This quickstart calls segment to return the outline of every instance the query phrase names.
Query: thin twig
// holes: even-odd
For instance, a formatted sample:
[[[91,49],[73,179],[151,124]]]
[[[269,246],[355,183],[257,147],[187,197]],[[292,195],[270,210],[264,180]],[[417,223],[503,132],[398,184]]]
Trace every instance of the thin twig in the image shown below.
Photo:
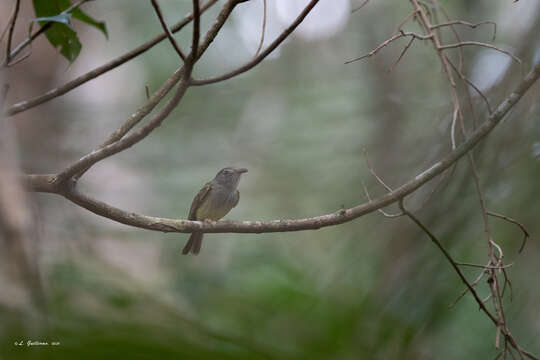
[[[7,40],[6,51],[6,58],[4,62],[7,66],[8,66],[11,60],[11,48],[14,30],[19,11],[20,7],[20,0],[16,0],[14,9],[9,21],[9,28]]]
[[[150,98],[150,93],[148,85],[145,85],[145,91],[146,99],[149,100]]]
[[[363,3],[362,3],[358,6],[357,7],[352,9],[351,12],[352,13],[353,13],[359,10],[366,5],[369,1],[370,0],[364,0]]]
[[[417,218],[404,207],[402,201],[400,201],[399,205],[404,214],[410,218],[430,239],[439,249],[454,269],[462,281],[466,286],[473,296],[483,312],[496,324],[498,324],[498,320],[494,316],[486,307],[480,298],[475,290],[465,277],[459,268],[458,264],[454,260],[434,234]]]
[[[366,163],[367,166],[370,172],[375,178],[387,191],[391,192],[394,190],[389,186],[377,175],[372,166],[370,162],[366,148],[363,148],[362,151],[364,155]]]
[[[378,209],[378,213],[379,212],[384,216],[388,218],[394,218],[402,216],[403,214],[402,212],[394,214],[391,214],[386,212],[382,209]],[[368,190],[366,185],[365,185],[364,181],[360,181],[362,182],[363,189],[367,199],[369,200],[367,201],[372,201]]]
[[[528,232],[523,224],[514,219],[507,216],[489,211],[486,211],[487,215],[488,215],[502,219],[511,223],[518,226],[521,230],[523,233],[524,237],[518,253],[521,253],[526,243],[530,236],[529,232]]]
[[[249,62],[230,72],[222,75],[211,78],[197,80],[193,79],[190,85],[199,86],[220,82],[229,79],[245,72],[256,66],[258,64],[276,48],[290,35],[309,13],[312,9],[320,0],[311,0],[309,3],[298,16],[292,24],[286,29],[264,50],[255,58],[250,61]]]
[[[12,61],[10,63],[6,64],[6,68],[7,67],[13,66],[23,61],[31,56],[32,52],[31,47],[28,52],[24,55],[14,60],[12,58]]]
[[[199,0],[193,0],[193,15],[194,13],[193,29],[191,49],[191,57],[190,55],[191,66],[193,66],[199,57],[198,52],[200,33],[200,9]]]
[[[154,9],[162,27],[166,35],[174,49],[183,61],[187,60],[184,54],[176,41],[173,36],[163,17],[160,7],[157,1],[158,0],[151,0],[151,3],[154,8]]]
[[[499,269],[503,269],[508,268],[513,266],[513,263],[501,266],[495,266],[476,264],[470,263],[456,262],[457,265],[464,266],[474,267],[486,269],[492,269],[496,270]]]
[[[471,284],[472,287],[476,286],[479,282],[486,274],[487,273],[485,269],[491,262],[487,262],[489,263],[483,267],[484,269],[478,276]],[[454,307],[469,290],[469,289],[467,286],[462,292],[454,301],[454,302],[449,305],[449,309],[450,308]]]
[[[411,37],[411,38],[402,51],[397,59],[392,65],[387,72],[390,73],[391,73],[400,61],[412,44],[415,39],[415,37]]]
[[[473,28],[475,28],[481,25],[485,24],[489,24],[493,25],[493,32],[492,41],[495,41],[496,37],[497,29],[497,24],[493,21],[488,20],[479,22],[477,23],[472,23],[465,21],[459,20],[455,20],[453,21],[449,21],[445,23],[441,23],[437,24],[431,26],[431,29],[434,29],[442,27],[457,25],[464,25]]]
[[[402,31],[402,27],[408,22],[408,20],[416,14],[416,10],[413,10],[400,22],[392,34],[393,35],[394,35],[401,32]]]
[[[486,95],[471,81],[462,73],[458,70],[454,64],[448,59],[449,64],[450,64],[453,69],[463,81],[464,81],[471,87],[481,96],[485,103],[489,113],[492,113],[492,109],[488,99]]]
[[[484,47],[495,50],[502,53],[507,55],[510,57],[519,64],[521,65],[522,61],[516,56],[511,53],[510,52],[500,48],[493,45],[481,42],[471,41],[464,41],[458,43],[438,46],[440,50],[444,50],[462,47],[465,46],[475,46]]]
[[[264,42],[266,26],[267,18],[267,0],[263,0],[263,18],[260,41],[256,52],[254,56],[256,58],[259,54],[262,48]]]
[[[180,100],[189,86],[189,79],[186,83],[181,81],[187,76],[190,76],[194,63],[199,55],[202,55],[217,34],[232,11],[238,2],[238,0],[229,0],[224,6],[218,16],[216,21],[206,34],[205,38],[199,47],[199,49],[193,49],[186,59],[184,66],[176,71],[165,83],[150,99],[150,101],[137,111],[129,118],[125,121],[123,125],[110,135],[108,139],[98,148],[80,159],[65,169],[55,177],[54,182],[62,184],[73,177],[77,180],[92,166],[99,161],[122,151],[140,141],[153,131],[168,115]],[[181,83],[170,101],[166,104],[165,108],[152,119],[149,123],[130,135],[125,137],[125,135],[155,107],[179,80]],[[194,27],[192,43],[196,48],[199,40],[200,15],[200,11],[197,6],[194,6]]]
[[[354,62],[359,61],[365,58],[370,57],[378,53],[381,49],[385,47],[394,41],[400,38],[409,36],[417,39],[426,40],[431,38],[431,36],[426,36],[410,32],[405,32],[401,30],[399,33],[393,35],[368,53],[364,55],[357,58],[346,61],[344,64],[348,64]]]
[[[459,61],[458,66],[459,70],[462,74],[463,70],[464,64],[464,50],[461,46],[459,49]],[[440,10],[443,14],[448,22],[451,22],[452,20],[448,14],[443,6],[436,0],[431,0]],[[449,25],[451,30],[455,37],[457,42],[461,42],[461,39],[454,25]],[[439,32],[439,29],[435,30]],[[435,25],[430,25],[433,26]]]

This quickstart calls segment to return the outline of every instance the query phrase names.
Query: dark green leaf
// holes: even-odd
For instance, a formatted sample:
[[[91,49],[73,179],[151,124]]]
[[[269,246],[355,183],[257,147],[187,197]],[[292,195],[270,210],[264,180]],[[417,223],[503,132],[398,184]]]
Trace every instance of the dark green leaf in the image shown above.
[[[62,12],[71,6],[70,0],[33,0],[34,8],[37,18],[32,22],[39,22],[43,27],[43,22],[55,22],[45,33],[48,40],[55,48],[60,47],[60,52],[68,61],[73,62],[79,54],[82,47],[76,33],[71,26],[70,21],[71,16],[90,25],[95,27],[101,31],[108,37],[108,34],[104,23],[97,21],[85,14],[82,10],[74,9],[71,14],[62,14]]]
[[[72,11],[73,17],[85,23],[95,27],[103,32],[106,37],[107,38],[108,38],[108,34],[105,23],[104,22],[100,22],[94,19],[83,12],[79,9],[76,9]]]

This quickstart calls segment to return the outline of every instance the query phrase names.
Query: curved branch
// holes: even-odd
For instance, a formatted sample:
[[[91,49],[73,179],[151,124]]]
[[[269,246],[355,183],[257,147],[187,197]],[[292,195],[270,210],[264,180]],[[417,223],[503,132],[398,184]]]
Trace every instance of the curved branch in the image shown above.
[[[243,73],[249,70],[257,65],[276,48],[289,36],[304,19],[318,2],[320,0],[311,0],[309,4],[304,9],[290,26],[281,33],[264,51],[247,63],[237,69],[225,74],[211,78],[196,80],[198,79],[193,79],[189,85],[200,86],[214,83],[226,80]]]
[[[184,54],[176,41],[173,36],[163,17],[160,7],[156,0],[151,0],[151,3],[154,8],[159,21],[169,41],[177,53],[184,62],[186,58]]]
[[[496,37],[497,29],[497,24],[493,21],[488,20],[479,22],[477,23],[471,23],[466,21],[458,20],[452,20],[454,21],[449,21],[445,23],[436,24],[431,26],[431,29],[437,29],[437,28],[450,26],[457,25],[464,25],[474,29],[475,28],[481,25],[485,24],[489,24],[493,25],[493,30],[492,41],[495,41]]]
[[[54,183],[63,183],[72,177],[78,178],[98,161],[124,150],[140,141],[153,131],[170,113],[182,98],[189,85],[189,80],[195,61],[203,54],[215,37],[234,8],[241,0],[229,0],[223,7],[213,25],[207,32],[202,44],[198,47],[200,28],[200,11],[198,5],[194,5],[194,27],[191,52],[186,58],[184,66],[177,70],[166,82],[150,99],[148,103],[139,109],[97,149],[83,157],[65,169],[55,177]],[[166,105],[148,124],[129,136],[123,138],[125,134],[147,115],[180,79],[180,84],[175,93]]]
[[[261,33],[260,41],[254,57],[258,56],[261,50],[264,43],[265,33],[266,29],[267,15],[267,0],[263,0],[263,17]]]
[[[502,49],[493,45],[485,43],[473,41],[462,41],[464,42],[453,43],[455,44],[442,45],[437,48],[440,50],[444,50],[463,47],[464,46],[475,46],[484,47],[495,50],[504,54],[508,56],[513,59],[513,60],[519,64],[522,64],[522,62],[519,58],[508,51]]]
[[[162,41],[167,37],[164,32],[151,40],[143,44],[119,57],[108,62],[78,77],[59,87],[53,89],[39,96],[19,102],[6,109],[5,116],[11,116],[15,114],[29,109],[44,103],[50,100],[63,95],[77,87],[115,68],[129,61],[143,53]],[[171,28],[171,32],[174,33],[179,31],[193,20],[193,14],[188,14],[177,24]],[[201,7],[200,12],[202,14],[209,8],[219,0],[210,0]]]
[[[148,102],[138,109],[118,128],[110,134],[106,141],[99,146],[96,151],[104,148],[118,141],[122,138],[136,125],[154,109],[177,83],[183,75],[184,68],[182,66],[172,74],[164,83],[161,87],[148,98]],[[85,172],[89,170],[94,163],[93,162],[80,171],[74,174],[76,180],[83,176]],[[66,174],[64,179],[67,178],[68,174]],[[63,181],[63,178],[58,180]]]
[[[65,197],[80,206],[96,214],[127,225],[156,231],[169,232],[191,233],[195,230],[211,233],[223,233],[227,232],[245,233],[282,232],[316,229],[348,222],[400,200],[449,168],[468,152],[481,140],[491,132],[509,111],[521,98],[540,76],[540,61],[535,66],[518,85],[487,119],[487,120],[474,131],[469,138],[432,166],[406,183],[386,194],[372,201],[347,209],[342,209],[337,212],[310,218],[292,220],[258,221],[233,221],[203,222],[152,217],[137,214],[125,211],[89,197],[72,188],[56,183],[54,175],[29,175],[24,177],[32,191],[55,193]]]

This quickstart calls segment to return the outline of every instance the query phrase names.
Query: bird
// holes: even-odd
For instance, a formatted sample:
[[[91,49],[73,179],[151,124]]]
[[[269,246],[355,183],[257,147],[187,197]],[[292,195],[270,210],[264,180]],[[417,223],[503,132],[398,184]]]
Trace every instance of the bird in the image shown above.
[[[237,188],[242,174],[249,171],[245,168],[225,167],[217,173],[214,179],[204,185],[194,198],[188,216],[188,220],[200,221],[211,220],[216,221],[222,218],[233,208],[238,204],[240,197],[239,192]],[[197,255],[201,249],[203,236],[203,232],[194,231],[188,240],[182,251],[183,256],[190,253]]]

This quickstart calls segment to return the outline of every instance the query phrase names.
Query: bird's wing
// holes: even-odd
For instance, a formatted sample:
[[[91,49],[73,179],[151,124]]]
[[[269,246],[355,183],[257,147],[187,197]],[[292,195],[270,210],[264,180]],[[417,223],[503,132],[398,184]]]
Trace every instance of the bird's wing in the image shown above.
[[[240,198],[240,195],[238,190],[236,190],[236,200],[234,204],[233,203],[233,208],[236,207],[239,202]]]
[[[203,202],[210,192],[212,188],[212,186],[211,182],[207,182],[203,187],[198,193],[195,197],[193,201],[189,212],[188,219],[189,220],[199,220],[196,218],[196,214],[199,207]]]

